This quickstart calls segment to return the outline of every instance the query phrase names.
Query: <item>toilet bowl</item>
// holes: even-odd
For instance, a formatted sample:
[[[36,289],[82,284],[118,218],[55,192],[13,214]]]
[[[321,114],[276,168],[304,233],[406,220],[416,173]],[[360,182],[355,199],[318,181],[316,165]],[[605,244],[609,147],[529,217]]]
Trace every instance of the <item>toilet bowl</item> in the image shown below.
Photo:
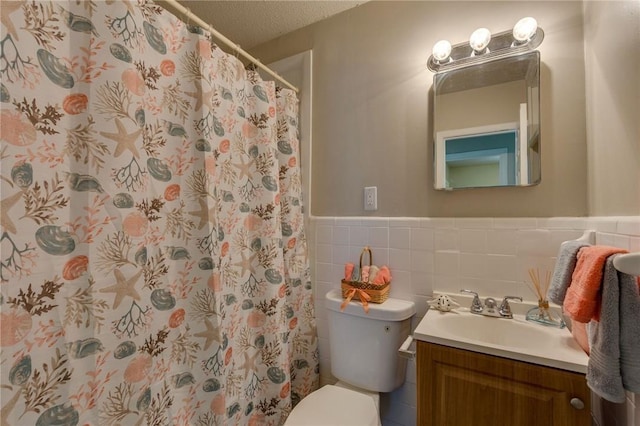
[[[328,314],[331,368],[332,375],[340,380],[334,385],[327,385],[306,396],[292,411],[285,422],[285,426],[377,426],[381,425],[379,410],[379,392],[390,392],[403,384],[405,376],[406,360],[398,356],[398,349],[410,331],[410,321],[415,312],[414,302],[388,298],[383,304],[371,304],[367,314],[358,302],[351,302],[341,311],[342,297],[340,290],[332,290],[325,295],[325,305]]]

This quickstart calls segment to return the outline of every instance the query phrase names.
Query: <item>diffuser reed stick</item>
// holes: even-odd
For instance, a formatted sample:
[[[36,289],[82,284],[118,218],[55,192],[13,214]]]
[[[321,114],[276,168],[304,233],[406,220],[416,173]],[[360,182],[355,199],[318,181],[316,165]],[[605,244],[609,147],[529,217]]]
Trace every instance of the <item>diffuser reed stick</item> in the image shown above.
[[[545,271],[544,280],[541,280],[540,275],[540,270],[531,268],[528,271],[533,288],[527,284],[538,298],[538,307],[535,307],[529,310],[526,317],[527,320],[534,321],[542,324],[561,328],[565,326],[564,321],[560,318],[555,318],[550,309],[548,300],[546,296],[550,285],[551,278],[551,274],[549,271]]]

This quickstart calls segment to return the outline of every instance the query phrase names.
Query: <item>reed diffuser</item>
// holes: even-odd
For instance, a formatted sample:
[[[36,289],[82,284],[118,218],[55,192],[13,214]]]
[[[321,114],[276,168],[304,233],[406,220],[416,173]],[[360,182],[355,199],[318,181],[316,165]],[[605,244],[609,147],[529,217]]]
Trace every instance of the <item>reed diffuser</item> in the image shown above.
[[[530,268],[528,271],[533,287],[527,283],[534,293],[538,298],[538,306],[530,309],[526,315],[526,320],[539,323],[548,326],[563,328],[565,327],[565,323],[561,317],[553,313],[549,307],[549,303],[546,297],[551,278],[551,273],[547,270],[543,281],[541,281],[539,270]]]

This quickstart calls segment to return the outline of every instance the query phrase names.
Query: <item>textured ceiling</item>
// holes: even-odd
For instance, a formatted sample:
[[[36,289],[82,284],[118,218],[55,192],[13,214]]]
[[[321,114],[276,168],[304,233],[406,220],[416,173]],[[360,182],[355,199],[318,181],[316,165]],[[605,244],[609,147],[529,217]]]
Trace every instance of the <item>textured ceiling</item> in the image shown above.
[[[361,4],[367,0],[351,1],[294,0],[290,1],[240,0],[180,0],[180,3],[235,43],[240,45],[245,50],[341,12]],[[175,9],[161,1],[156,2],[164,5],[175,14]]]

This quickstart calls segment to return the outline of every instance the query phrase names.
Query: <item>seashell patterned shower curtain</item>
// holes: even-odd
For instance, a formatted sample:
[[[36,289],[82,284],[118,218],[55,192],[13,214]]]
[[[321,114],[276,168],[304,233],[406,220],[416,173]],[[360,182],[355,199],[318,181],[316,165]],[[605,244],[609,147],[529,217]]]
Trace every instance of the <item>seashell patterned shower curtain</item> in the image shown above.
[[[281,424],[294,404],[318,386],[317,341],[302,211],[296,94],[245,70],[238,59],[221,51],[203,30],[183,23],[151,1],[3,1],[0,40],[0,182],[1,186],[0,275],[0,425],[172,425]]]

